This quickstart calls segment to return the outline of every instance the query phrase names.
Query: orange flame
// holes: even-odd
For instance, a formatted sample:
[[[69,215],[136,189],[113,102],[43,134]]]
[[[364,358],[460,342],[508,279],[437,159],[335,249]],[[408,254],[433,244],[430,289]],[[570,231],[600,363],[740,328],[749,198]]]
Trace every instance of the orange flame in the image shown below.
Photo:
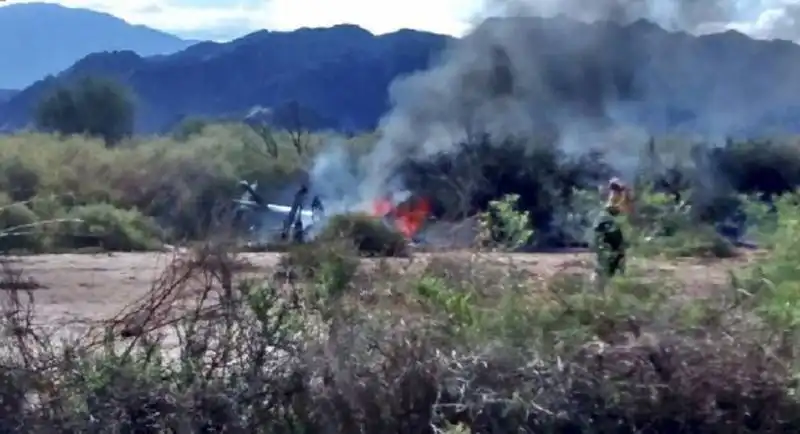
[[[425,198],[421,198],[416,200],[412,199],[402,203],[395,207],[388,199],[379,199],[374,202],[373,209],[375,215],[381,217],[389,215],[393,217],[396,229],[400,232],[407,238],[412,238],[422,227],[430,214],[431,210],[429,201]]]

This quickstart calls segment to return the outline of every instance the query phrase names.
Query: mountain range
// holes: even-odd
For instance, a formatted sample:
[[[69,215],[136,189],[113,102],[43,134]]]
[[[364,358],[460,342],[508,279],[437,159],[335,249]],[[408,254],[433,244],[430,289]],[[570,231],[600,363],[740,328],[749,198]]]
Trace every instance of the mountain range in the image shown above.
[[[429,73],[415,83],[426,92],[411,92],[430,113],[436,110],[461,111],[468,98],[505,98],[532,113],[639,125],[653,132],[688,131],[712,135],[758,134],[775,131],[800,132],[800,46],[790,42],[755,40],[735,31],[701,36],[667,31],[645,20],[624,24],[606,22],[586,23],[562,17],[546,18],[489,19],[462,39],[409,29],[377,36],[355,25],[340,25],[328,28],[306,28],[288,32],[259,31],[227,43],[199,42],[172,54],[153,56],[132,47],[116,51],[103,50],[87,55],[57,75],[43,79],[4,99],[0,91],[0,128],[15,129],[30,124],[32,109],[40,98],[59,85],[89,74],[114,77],[130,87],[136,99],[136,131],[146,133],[165,131],[186,116],[243,117],[257,107],[275,109],[296,104],[315,114],[315,127],[352,131],[374,128],[399,96],[390,91],[397,79],[434,67],[443,74]],[[469,76],[491,75],[489,81],[470,81]],[[455,92],[464,93],[466,99],[442,98]],[[178,50],[185,41],[176,40],[173,48]]]
[[[0,58],[4,66],[0,70],[0,89],[21,89],[50,74],[56,74],[66,69],[83,57],[96,52],[120,50],[131,50],[145,56],[174,53],[198,42],[183,40],[175,36],[143,26],[133,25],[111,15],[85,9],[71,8],[49,3],[17,3],[0,6]]]
[[[0,106],[0,125],[19,127],[29,123],[32,109],[40,98],[57,85],[85,75],[101,75],[118,79],[132,89],[137,101],[136,127],[143,132],[161,131],[186,116],[209,116],[244,115],[254,107],[272,108],[297,101],[334,122],[323,127],[371,128],[388,107],[387,88],[395,78],[427,67],[431,56],[443,49],[450,38],[436,34],[406,30],[378,36],[354,25],[341,25],[330,28],[310,28],[287,32],[259,31],[227,43],[201,42],[172,55],[147,57],[130,50],[96,53],[86,56],[58,75],[38,81]]]

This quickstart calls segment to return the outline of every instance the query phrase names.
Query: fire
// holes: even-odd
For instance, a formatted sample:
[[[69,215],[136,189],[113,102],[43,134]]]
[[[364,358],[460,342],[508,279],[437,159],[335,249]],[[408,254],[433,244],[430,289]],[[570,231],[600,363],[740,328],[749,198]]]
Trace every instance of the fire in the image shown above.
[[[374,215],[381,217],[389,215],[393,217],[395,226],[405,237],[411,238],[421,229],[431,212],[429,201],[425,198],[413,199],[413,198],[395,206],[393,205],[389,199],[379,199],[374,202],[373,207]]]
[[[392,203],[387,199],[379,199],[374,202],[373,207],[373,213],[375,216],[382,217],[388,214],[392,211],[393,207]]]

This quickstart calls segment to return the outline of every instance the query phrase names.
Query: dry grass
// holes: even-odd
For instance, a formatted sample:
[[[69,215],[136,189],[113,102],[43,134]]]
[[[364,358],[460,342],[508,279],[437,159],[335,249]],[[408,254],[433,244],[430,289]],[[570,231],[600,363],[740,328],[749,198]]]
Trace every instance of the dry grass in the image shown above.
[[[13,281],[26,281],[31,278],[44,288],[36,293],[39,307],[49,318],[46,322],[59,322],[71,319],[64,314],[69,313],[86,320],[108,318],[124,307],[134,303],[145,295],[171,262],[185,257],[186,252],[175,251],[164,253],[135,253],[38,255],[13,258],[12,265],[20,274]],[[443,267],[448,263],[464,269],[462,275],[468,275],[478,268],[495,267],[501,274],[513,269],[524,278],[532,282],[549,280],[557,275],[570,274],[587,275],[591,266],[592,256],[586,253],[546,254],[477,254],[467,251],[436,254],[419,253],[410,258],[362,259],[363,275],[371,275],[376,288],[391,287],[393,282],[379,277],[387,272],[419,275],[428,270]],[[664,261],[637,259],[633,261],[634,271],[638,269],[649,279],[679,279],[697,285],[686,285],[691,288],[710,288],[728,281],[728,272],[746,265],[748,260],[743,256],[732,260],[705,261],[689,259]],[[280,253],[236,253],[236,258],[243,263],[237,266],[236,275],[240,278],[261,278],[272,275],[280,260]]]
[[[155,255],[80,256],[62,257],[62,272],[77,265],[75,276],[107,272],[115,260],[144,274],[144,264],[159,272],[150,288],[142,287],[103,321],[83,322],[81,338],[65,343],[38,319],[44,301],[60,288],[36,290],[10,289],[3,292],[3,327],[10,339],[4,343],[3,400],[0,429],[24,424],[29,432],[52,432],[53,426],[71,432],[376,432],[435,433],[459,423],[471,432],[711,433],[750,432],[779,433],[796,431],[799,406],[791,394],[793,365],[764,336],[760,323],[726,300],[731,288],[706,296],[709,309],[699,312],[681,297],[690,285],[680,280],[682,273],[700,273],[694,264],[668,264],[675,276],[639,279],[653,263],[638,263],[632,275],[599,292],[584,285],[585,255],[545,255],[423,254],[405,259],[370,259],[346,271],[350,263],[322,255],[317,272],[290,280],[272,276],[280,261],[276,255],[228,253],[224,248],[206,246],[183,254]],[[20,258],[6,262],[6,275],[19,277],[19,270],[30,265],[36,276],[56,256]],[[721,262],[703,265],[712,280],[742,264]]]

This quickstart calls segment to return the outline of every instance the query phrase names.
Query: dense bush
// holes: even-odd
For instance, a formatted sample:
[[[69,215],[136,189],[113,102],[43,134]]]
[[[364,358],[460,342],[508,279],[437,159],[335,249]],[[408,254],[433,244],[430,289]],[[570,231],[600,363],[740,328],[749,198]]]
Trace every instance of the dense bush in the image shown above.
[[[408,256],[408,242],[401,233],[379,219],[369,215],[354,213],[334,216],[328,221],[322,231],[313,242],[322,243],[329,243],[343,240],[352,243],[356,250],[363,256]]]
[[[75,206],[107,203],[123,210],[136,209],[155,220],[170,242],[204,238],[225,224],[233,198],[241,194],[236,183],[241,178],[258,183],[264,197],[275,198],[303,178],[325,136],[305,137],[300,154],[292,135],[244,125],[186,121],[192,124],[177,132],[175,138],[130,139],[108,149],[102,141],[76,136],[59,137],[43,134],[23,134],[0,137],[0,191],[16,202],[35,199],[39,208],[48,202],[47,216],[34,209],[39,218],[53,218],[53,208],[67,210]],[[583,243],[588,214],[597,210],[601,201],[598,196],[585,200],[608,178],[616,151],[612,148],[569,154],[544,141],[508,140],[497,143],[488,137],[460,146],[457,152],[442,154],[427,160],[409,160],[398,169],[413,193],[430,198],[436,218],[455,219],[490,210],[490,203],[508,195],[516,195],[519,208],[527,213],[535,229],[531,242],[543,247]],[[741,209],[738,193],[760,194],[768,201],[771,195],[789,190],[800,184],[800,165],[793,156],[794,141],[731,142],[718,147],[690,145],[672,140],[643,144],[636,182],[663,193],[669,203],[676,194],[692,203],[690,219],[714,225]],[[356,156],[364,154],[377,137],[363,136],[340,142]]]
[[[17,251],[24,251],[37,252],[42,250],[44,246],[42,234],[42,228],[37,227],[38,217],[25,203],[19,202],[12,202],[7,196],[0,199],[0,251],[6,252]]]
[[[281,189],[285,180],[294,176],[300,166],[299,158],[288,141],[284,139],[280,155],[273,158],[263,152],[264,140],[247,127],[214,125],[205,129],[203,134],[191,136],[185,141],[162,139],[123,142],[113,149],[106,148],[102,141],[75,136],[63,138],[42,134],[24,134],[0,137],[0,159],[6,169],[0,171],[0,191],[16,201],[35,199],[30,205],[43,220],[65,216],[72,207],[106,203],[122,210],[137,210],[156,221],[170,241],[205,238],[225,216],[231,204],[231,199],[240,195],[236,181],[243,177],[277,191]]]
[[[134,121],[134,111],[133,100],[127,89],[116,82],[105,78],[85,77],[70,85],[57,88],[40,102],[36,108],[35,119],[38,127],[48,131],[53,131],[63,134],[84,134],[103,139],[107,145],[113,145],[132,134]]]
[[[102,203],[90,205],[78,206],[70,210],[65,217],[69,222],[57,232],[56,247],[71,249],[99,248],[103,250],[118,251],[135,251],[152,250],[160,248],[162,244],[159,228],[151,219],[134,210],[121,210],[109,204]]]
[[[589,152],[576,156],[567,154],[552,143],[509,139],[497,143],[486,135],[481,140],[462,144],[455,153],[447,153],[422,161],[411,160],[400,170],[409,185],[417,194],[433,198],[437,216],[444,218],[459,218],[490,209],[490,202],[508,195],[517,195],[519,207],[527,211],[539,237],[547,237],[558,229],[551,227],[555,212],[561,205],[570,201],[574,190],[592,187],[607,180],[611,172],[600,152]]]
[[[627,218],[625,229],[628,245],[636,254],[649,256],[730,258],[737,255],[735,241],[727,238],[710,224],[699,221],[693,215],[692,207],[685,204],[675,204],[669,196],[662,193],[655,193],[650,190],[640,190],[635,201],[635,213]]]

